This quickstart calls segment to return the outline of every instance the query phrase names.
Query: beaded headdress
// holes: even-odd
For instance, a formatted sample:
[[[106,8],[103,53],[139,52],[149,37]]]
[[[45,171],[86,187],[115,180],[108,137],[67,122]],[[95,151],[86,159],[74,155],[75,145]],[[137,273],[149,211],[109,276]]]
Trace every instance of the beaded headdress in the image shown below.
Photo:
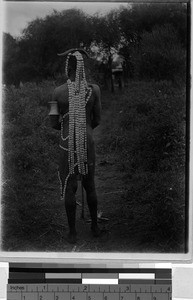
[[[87,143],[86,120],[86,105],[91,95],[92,91],[88,86],[85,75],[84,63],[82,55],[79,51],[73,51],[73,53],[69,52],[67,56],[66,63],[65,72],[68,77],[68,73],[69,63],[70,56],[74,56],[77,60],[75,80],[74,82],[69,79],[69,77],[67,81],[68,88],[69,94],[69,129],[68,150],[68,154],[69,170],[70,174],[74,174],[75,158],[75,152],[77,159],[78,170],[80,174],[85,175],[88,173],[87,160]]]

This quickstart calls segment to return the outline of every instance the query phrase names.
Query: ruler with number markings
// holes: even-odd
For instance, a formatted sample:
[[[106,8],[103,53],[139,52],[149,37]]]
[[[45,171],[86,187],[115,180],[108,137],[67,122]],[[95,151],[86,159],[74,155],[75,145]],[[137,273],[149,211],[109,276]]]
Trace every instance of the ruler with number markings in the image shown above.
[[[171,293],[171,285],[162,285],[154,284],[148,285],[136,284],[124,285],[126,284],[110,285],[103,285],[65,284],[32,284],[22,285],[8,284],[7,293],[7,300],[172,300]]]

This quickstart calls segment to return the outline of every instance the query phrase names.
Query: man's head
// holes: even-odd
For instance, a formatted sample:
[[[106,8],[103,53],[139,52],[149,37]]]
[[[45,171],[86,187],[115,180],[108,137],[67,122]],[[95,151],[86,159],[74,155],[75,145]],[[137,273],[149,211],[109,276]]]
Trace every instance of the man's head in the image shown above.
[[[67,57],[66,62],[65,72],[68,78],[71,80],[76,82],[76,83],[77,88],[79,86],[80,88],[80,82],[84,80],[84,84],[86,84],[85,72],[84,67],[84,62],[82,54],[78,51],[73,52],[75,53],[69,53]],[[79,88],[78,89],[79,91]]]
[[[67,77],[71,77],[71,76],[76,74],[77,62],[77,60],[75,56],[71,55],[70,54],[68,61],[68,69],[66,71],[67,75],[66,73]]]
[[[66,57],[66,65],[65,72],[67,76],[67,77],[71,77],[75,75],[77,71],[81,73],[84,73],[84,65],[83,56],[89,58],[89,56],[87,52],[83,49],[79,48],[72,48],[74,49],[70,49],[60,54],[57,55]],[[85,77],[85,75],[82,76]],[[81,75],[80,77],[82,77]]]

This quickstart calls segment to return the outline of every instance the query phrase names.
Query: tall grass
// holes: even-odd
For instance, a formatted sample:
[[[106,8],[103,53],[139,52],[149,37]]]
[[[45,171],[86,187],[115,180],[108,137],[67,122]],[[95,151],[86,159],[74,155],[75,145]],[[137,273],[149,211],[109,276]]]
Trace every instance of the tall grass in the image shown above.
[[[18,240],[22,245],[22,240],[32,241],[44,232],[45,228],[49,228],[53,218],[54,210],[52,207],[53,203],[49,201],[53,186],[57,180],[57,143],[58,141],[56,132],[50,128],[48,116],[48,110],[47,103],[50,99],[54,86],[52,82],[45,82],[37,86],[35,83],[28,83],[19,89],[13,87],[9,87],[4,90],[3,111],[3,183],[2,200],[1,202],[3,211],[2,230],[3,234],[2,239],[2,247],[6,250],[16,249],[19,247]],[[15,245],[13,241],[17,241]]]
[[[104,125],[103,140],[97,149],[107,154],[113,154],[113,159],[125,176],[125,183],[126,191],[122,199],[125,207],[122,218],[126,218],[135,238],[143,244],[151,244],[151,249],[167,252],[182,252],[184,247],[185,175],[185,92],[184,88],[178,88],[168,81],[152,82],[140,82],[130,82],[128,88],[121,93],[113,95],[108,93],[102,95],[103,109],[110,110],[109,118]],[[58,133],[50,128],[47,103],[51,98],[51,94],[55,86],[53,82],[45,82],[39,85],[28,83],[19,89],[11,87],[4,89],[3,114],[3,187],[1,204],[3,209],[2,232],[2,247],[4,251],[31,250],[36,249],[45,250],[45,245],[62,238],[61,228],[66,225],[61,212],[61,205],[57,205],[59,197],[59,187],[57,175],[58,143]],[[54,228],[60,223],[58,233]],[[52,245],[54,251],[58,248]],[[48,231],[48,240],[45,242]]]
[[[122,97],[115,95],[112,99],[112,104],[115,108],[112,116],[113,122],[109,123],[109,130],[104,133],[104,151],[118,154],[117,162],[119,169],[126,173],[125,180],[126,192],[124,196],[125,206],[125,218],[127,218],[131,227],[133,226],[133,234],[140,238],[143,243],[149,243],[168,252],[184,251],[185,205],[185,108],[185,91],[182,87],[178,88],[168,81],[152,82],[142,82],[130,82],[128,89],[124,91]]]

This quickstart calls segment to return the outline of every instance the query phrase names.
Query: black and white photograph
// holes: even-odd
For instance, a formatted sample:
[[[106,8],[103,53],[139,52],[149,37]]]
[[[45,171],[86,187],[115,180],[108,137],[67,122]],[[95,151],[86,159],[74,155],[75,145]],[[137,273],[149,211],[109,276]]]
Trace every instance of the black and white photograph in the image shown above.
[[[149,254],[184,254],[189,252],[189,154],[190,110],[190,1],[86,2],[4,1],[3,5],[2,106],[2,127],[1,250],[6,253],[16,252],[49,253],[70,253]]]

